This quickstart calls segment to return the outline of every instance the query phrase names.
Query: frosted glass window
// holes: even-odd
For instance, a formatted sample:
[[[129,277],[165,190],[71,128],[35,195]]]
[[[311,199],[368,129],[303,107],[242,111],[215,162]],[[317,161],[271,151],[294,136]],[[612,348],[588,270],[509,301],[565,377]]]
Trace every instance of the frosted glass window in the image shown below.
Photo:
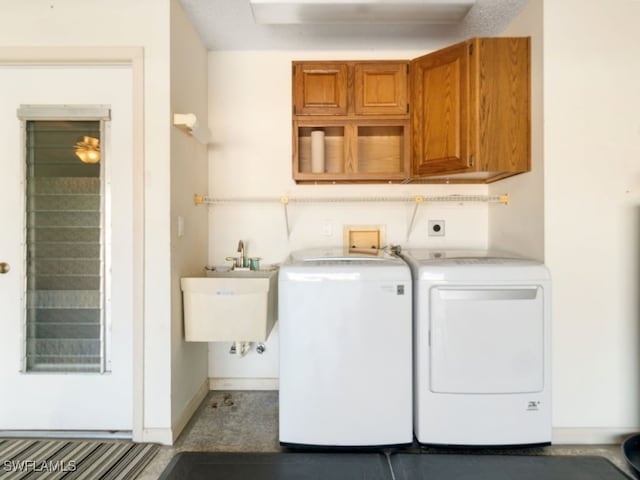
[[[101,121],[54,120],[26,120],[26,127],[26,249],[26,370],[52,372],[100,372],[104,370],[104,252],[103,187],[104,158],[94,158],[101,145]],[[92,159],[81,161],[82,149],[92,152]]]

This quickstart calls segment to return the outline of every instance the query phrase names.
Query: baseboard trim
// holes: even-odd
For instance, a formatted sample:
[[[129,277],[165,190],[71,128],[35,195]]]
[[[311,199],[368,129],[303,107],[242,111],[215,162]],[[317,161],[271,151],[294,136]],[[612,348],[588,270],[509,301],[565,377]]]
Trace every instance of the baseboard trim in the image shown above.
[[[188,403],[179,417],[173,422],[172,429],[172,440],[175,441],[185,427],[196,411],[206,396],[209,390],[209,385],[206,379],[201,385],[196,393]]]
[[[555,427],[552,431],[552,444],[620,444],[628,437],[632,434],[640,431],[640,427]]]
[[[279,389],[279,378],[209,378],[209,389],[212,390],[275,390]]]
[[[56,439],[99,439],[132,440],[132,432],[124,430],[120,431],[84,430],[0,430],[0,437],[5,438],[33,438]]]

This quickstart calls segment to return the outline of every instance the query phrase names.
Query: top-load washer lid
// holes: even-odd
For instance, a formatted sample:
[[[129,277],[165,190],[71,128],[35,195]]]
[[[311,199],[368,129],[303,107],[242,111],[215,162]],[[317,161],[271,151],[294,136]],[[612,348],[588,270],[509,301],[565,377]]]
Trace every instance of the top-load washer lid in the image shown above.
[[[351,253],[346,248],[334,247],[328,248],[316,248],[296,251],[292,252],[289,259],[284,263],[300,265],[332,265],[336,266],[343,265],[378,265],[386,264],[405,265],[405,262],[400,258],[390,254],[383,250],[378,250],[374,252],[370,253],[357,252]]]
[[[411,274],[410,268],[404,260],[399,257],[380,251],[370,255],[362,253],[350,253],[341,248],[317,248],[293,252],[279,268],[279,281],[293,280],[298,281],[361,281],[365,280],[378,281],[390,281],[395,292],[396,286],[394,282],[398,281],[403,282],[402,290],[409,294],[410,290]]]

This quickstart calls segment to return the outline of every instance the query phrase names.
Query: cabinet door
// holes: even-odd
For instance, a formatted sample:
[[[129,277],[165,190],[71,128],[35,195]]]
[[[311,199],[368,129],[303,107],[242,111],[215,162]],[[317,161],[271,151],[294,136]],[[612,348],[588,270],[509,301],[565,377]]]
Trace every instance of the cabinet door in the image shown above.
[[[294,115],[345,115],[347,111],[347,97],[348,67],[346,63],[328,62],[295,62],[294,67]]]
[[[377,62],[375,63],[356,63],[354,67],[355,83],[355,113],[359,115],[387,115],[391,114],[400,115],[408,113],[407,76],[407,62]]]
[[[411,62],[412,87],[413,159],[413,175],[433,174],[445,172],[457,173],[466,171],[472,163],[468,157],[469,129],[469,64],[467,43],[464,42],[416,59]]]
[[[470,78],[478,79],[473,83],[477,88],[471,90],[471,104],[477,106],[477,122],[471,124],[472,151],[476,160],[477,170],[504,172],[524,172],[530,170],[531,105],[530,94],[530,38],[515,38],[503,37],[477,39],[473,42],[475,47],[470,63]]]

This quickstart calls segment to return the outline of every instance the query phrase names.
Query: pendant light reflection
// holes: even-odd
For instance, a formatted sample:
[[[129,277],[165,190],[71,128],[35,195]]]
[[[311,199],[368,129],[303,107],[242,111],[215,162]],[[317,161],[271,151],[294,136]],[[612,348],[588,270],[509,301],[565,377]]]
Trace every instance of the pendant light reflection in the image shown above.
[[[88,136],[84,136],[83,141],[75,143],[75,154],[83,163],[92,164],[98,163],[100,160],[100,147],[98,138]]]

